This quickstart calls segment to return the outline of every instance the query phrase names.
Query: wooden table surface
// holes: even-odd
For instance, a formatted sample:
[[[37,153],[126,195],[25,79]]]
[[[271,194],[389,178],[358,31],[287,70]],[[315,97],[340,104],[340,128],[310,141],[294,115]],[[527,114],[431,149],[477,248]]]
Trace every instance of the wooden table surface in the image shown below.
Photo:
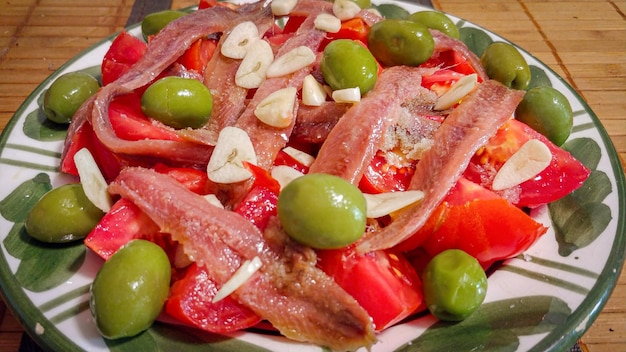
[[[478,24],[520,45],[548,65],[569,82],[587,102],[605,126],[622,160],[626,160],[626,0],[433,0],[433,5],[437,8]],[[4,127],[22,102],[37,85],[67,60],[103,38],[123,28],[131,12],[132,0],[5,0],[0,3],[0,130]],[[623,270],[616,287],[602,312],[580,341],[582,351],[626,351],[626,270]],[[18,322],[0,300],[0,351],[18,351],[23,331]],[[189,0],[174,0],[171,8],[182,8],[197,3]]]

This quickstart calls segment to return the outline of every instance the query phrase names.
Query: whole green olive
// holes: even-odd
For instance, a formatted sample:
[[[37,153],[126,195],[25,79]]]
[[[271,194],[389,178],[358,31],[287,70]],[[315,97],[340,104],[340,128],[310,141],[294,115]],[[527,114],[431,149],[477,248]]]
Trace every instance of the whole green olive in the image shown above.
[[[83,72],[72,72],[61,75],[57,78],[46,91],[44,95],[43,110],[46,117],[51,121],[62,124],[66,124],[70,122],[73,116],[80,106],[89,98],[98,91],[100,87],[99,82],[92,76]]]
[[[134,336],[149,328],[161,311],[168,295],[171,275],[171,267],[168,257],[163,249],[157,245],[147,240],[136,239],[129,242],[112,255],[102,266],[98,272],[92,284],[90,292],[90,307],[98,329],[104,338],[113,339]]]
[[[371,0],[349,0],[356,3],[361,9],[365,9],[371,7]]]
[[[347,39],[340,39],[330,42],[324,49],[320,63],[320,69],[327,84],[334,90],[358,87],[362,96],[373,88],[377,80],[378,68],[377,62],[368,49],[356,41]]]
[[[531,74],[529,66],[524,58],[520,53],[513,45],[503,42],[494,42],[486,48],[481,58],[481,62],[484,67],[489,78],[496,80],[511,88],[522,90],[526,89],[529,85],[531,78]]]
[[[443,33],[451,37],[458,39],[460,35],[457,27],[451,19],[443,13],[438,11],[430,10],[428,11],[422,11],[416,12],[408,16],[408,20],[420,23],[424,25],[429,28],[438,30]]]
[[[141,107],[143,112],[148,116],[162,122],[167,125],[178,129],[187,128],[199,128],[205,125],[209,120],[213,105],[212,100],[212,95],[209,89],[198,80],[171,76],[159,79],[147,88],[141,99]]]
[[[523,99],[516,109],[515,114],[516,119],[528,125],[545,136],[557,146],[561,146],[567,139],[571,132],[573,124],[573,112],[570,104],[567,98],[560,92],[554,88],[546,86],[539,86],[531,89],[527,91]]]
[[[296,241],[314,248],[325,249],[344,247],[356,241],[364,234],[366,221],[366,207],[365,198],[358,188],[342,178],[326,174],[308,174],[292,181],[284,187],[279,196],[277,206],[278,215],[282,225],[288,235]]]
[[[89,200],[84,192],[81,184],[75,183],[61,186],[48,192],[36,203],[27,216],[25,223],[26,230],[30,236],[40,241],[51,243],[62,243],[81,239],[87,236],[105,214]]]
[[[434,40],[427,27],[422,24],[413,21],[396,19],[387,19],[378,22],[372,26],[367,38],[369,49],[377,60],[385,66],[394,66],[398,65],[417,66],[425,62],[432,56],[434,49]]]
[[[142,35],[145,40],[148,40],[149,37],[156,34],[160,31],[172,21],[186,15],[186,13],[181,11],[169,10],[165,10],[157,12],[146,15],[142,21],[141,25]]]
[[[487,277],[481,266],[476,259],[464,251],[456,249],[449,249],[438,254],[428,263],[424,271],[423,280],[424,297],[428,308],[433,315],[442,320],[451,321],[460,321],[466,318],[482,304],[486,295],[487,285]]]

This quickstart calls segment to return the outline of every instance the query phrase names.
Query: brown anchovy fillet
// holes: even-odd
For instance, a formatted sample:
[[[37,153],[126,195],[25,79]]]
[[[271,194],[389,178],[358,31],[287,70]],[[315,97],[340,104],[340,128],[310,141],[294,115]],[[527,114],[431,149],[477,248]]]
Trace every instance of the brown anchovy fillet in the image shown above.
[[[483,83],[454,110],[450,114],[434,134],[434,144],[417,164],[409,189],[422,190],[425,194],[422,202],[406,210],[388,226],[376,231],[366,233],[357,246],[358,252],[365,252],[392,247],[414,234],[426,221],[434,209],[438,206],[466,168],[470,159],[480,147],[486,143],[489,138],[495,134],[498,128],[510,119],[516,107],[523,97],[524,92],[510,89],[496,81],[490,80]]]
[[[298,245],[289,240],[277,221],[270,224],[264,235],[254,225],[236,213],[213,206],[202,197],[190,191],[169,176],[144,168],[125,168],[108,188],[110,192],[119,194],[133,202],[159,226],[162,232],[171,234],[172,238],[182,244],[187,255],[206,267],[210,275],[220,285],[225,283],[244,260],[259,257],[263,264],[259,271],[234,292],[234,298],[268,321],[284,335],[292,339],[329,347],[336,351],[355,350],[361,347],[370,347],[375,341],[373,325],[367,312],[331,278],[315,266],[315,252],[309,248]]]

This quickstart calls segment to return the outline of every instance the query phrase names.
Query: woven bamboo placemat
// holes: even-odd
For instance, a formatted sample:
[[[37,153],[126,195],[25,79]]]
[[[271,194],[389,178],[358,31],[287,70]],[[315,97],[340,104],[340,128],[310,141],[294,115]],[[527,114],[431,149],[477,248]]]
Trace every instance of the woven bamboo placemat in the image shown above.
[[[626,157],[626,45],[626,1],[600,0],[432,0],[434,7],[476,23],[518,44],[532,53],[566,79],[589,104],[606,128],[623,161]],[[139,1],[145,12],[139,11],[132,0],[6,0],[0,3],[0,128],[4,127],[22,102],[37,85],[66,61],[105,37],[122,29],[128,21],[135,22],[146,12],[150,12],[158,1]],[[590,351],[626,351],[626,276],[623,270],[617,286],[599,317],[583,337],[580,349]],[[19,351],[23,331],[17,320],[0,301],[0,351]],[[192,0],[171,0],[171,8],[181,8],[197,4]],[[30,346],[27,339],[21,349],[28,350]]]

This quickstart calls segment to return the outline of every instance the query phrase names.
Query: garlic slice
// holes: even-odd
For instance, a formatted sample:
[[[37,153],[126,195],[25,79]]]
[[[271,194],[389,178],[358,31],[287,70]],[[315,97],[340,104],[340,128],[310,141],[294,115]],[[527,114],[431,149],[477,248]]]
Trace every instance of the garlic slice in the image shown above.
[[[235,75],[235,82],[237,86],[248,89],[258,88],[265,79],[267,69],[274,60],[274,57],[272,49],[269,43],[264,40],[259,40],[250,46],[248,51],[241,63]]]
[[[309,74],[304,78],[302,90],[302,104],[309,106],[321,106],[326,99],[327,94],[322,84],[319,83],[313,76]]]
[[[316,56],[314,52],[309,48],[305,46],[299,46],[276,58],[272,64],[268,68],[265,75],[269,78],[283,76],[297,71],[315,62]]]
[[[257,27],[252,21],[245,21],[236,25],[224,40],[220,50],[221,54],[229,58],[238,59],[243,59],[251,46],[257,41],[261,39]]]
[[[255,273],[261,268],[262,262],[258,256],[256,256],[251,260],[245,260],[242,264],[233,275],[218,291],[212,300],[212,304],[220,301],[228,296],[242,285]]]
[[[223,205],[220,200],[219,200],[215,194],[208,194],[203,197],[207,200],[207,202],[219,208],[224,209],[225,209]]]
[[[303,165],[308,167],[311,166],[315,159],[312,155],[309,154],[294,148],[290,146],[288,146],[283,149],[284,152],[299,162]]]
[[[216,145],[207,166],[207,175],[210,180],[217,183],[231,183],[240,182],[248,179],[252,176],[251,172],[246,169],[242,162],[246,161],[256,165],[257,162],[256,155],[251,141],[247,133],[243,130],[236,127],[225,127],[220,131]]]
[[[296,5],[298,0],[272,0],[270,5],[272,12],[273,15],[278,16],[284,16],[289,14],[293,9]]]
[[[424,196],[424,192],[417,190],[407,190],[409,191],[395,192],[389,192],[377,194],[364,194],[366,202],[366,216],[369,218],[378,218],[386,215],[422,200]]]
[[[496,191],[513,187],[533,178],[551,164],[552,156],[550,149],[542,142],[536,139],[532,139],[528,141],[504,163],[495,176],[492,185],[492,189]]]
[[[453,106],[457,103],[468,94],[475,89],[478,83],[477,80],[477,74],[471,74],[463,77],[458,80],[449,90],[439,97],[434,107],[434,110],[444,110],[449,108]]]
[[[83,190],[87,198],[97,207],[105,213],[109,211],[112,205],[112,199],[107,190],[107,183],[98,166],[93,156],[87,148],[81,148],[74,156],[74,160]]]
[[[324,31],[328,33],[338,33],[341,28],[341,20],[335,16],[330,14],[322,13],[315,18],[314,23],[315,28]]]
[[[342,103],[358,103],[361,99],[360,89],[357,87],[353,88],[349,88],[336,90],[332,92],[332,97],[335,102]]]
[[[270,126],[280,128],[284,128],[288,126],[293,122],[294,116],[294,109],[297,92],[296,88],[292,87],[287,87],[278,90],[272,93],[260,102],[255,109],[254,114],[259,120]]]
[[[332,7],[333,14],[337,17],[342,21],[354,18],[362,9],[353,1],[349,0],[335,0],[333,4],[333,9]]]
[[[284,165],[277,165],[272,168],[271,172],[271,176],[278,181],[281,190],[288,184],[295,179],[304,175],[300,171],[296,170],[291,167]]]

